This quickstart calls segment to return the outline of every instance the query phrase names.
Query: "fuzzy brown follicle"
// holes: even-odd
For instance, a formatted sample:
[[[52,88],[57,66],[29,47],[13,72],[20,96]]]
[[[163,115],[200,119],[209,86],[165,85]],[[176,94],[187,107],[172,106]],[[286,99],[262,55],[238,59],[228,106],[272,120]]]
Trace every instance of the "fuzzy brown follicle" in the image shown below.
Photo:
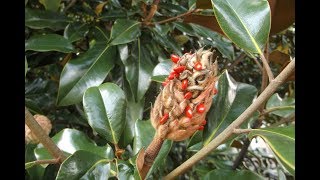
[[[192,136],[197,130],[203,130],[206,123],[205,117],[212,104],[212,98],[215,94],[215,82],[217,81],[218,65],[216,60],[213,56],[213,51],[201,49],[193,54],[187,53],[180,57],[172,54],[171,59],[174,63],[170,74],[166,80],[162,89],[156,99],[153,107],[150,113],[150,117],[152,125],[156,130],[156,134],[153,140],[146,150],[142,149],[139,153],[136,162],[141,178],[145,178],[157,155],[160,150],[164,140],[167,139],[175,141],[182,141]],[[197,110],[198,105],[202,106],[202,110]]]

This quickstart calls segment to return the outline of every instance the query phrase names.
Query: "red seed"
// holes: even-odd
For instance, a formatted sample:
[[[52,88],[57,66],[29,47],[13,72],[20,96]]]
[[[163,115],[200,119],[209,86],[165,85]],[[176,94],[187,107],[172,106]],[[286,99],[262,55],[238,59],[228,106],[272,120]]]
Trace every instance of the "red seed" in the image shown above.
[[[174,71],[170,73],[168,77],[169,80],[171,80],[175,78],[175,77],[179,77],[179,74]]]
[[[194,69],[198,71],[202,70],[202,66],[201,62],[196,62],[194,65]]]
[[[192,96],[192,92],[188,92],[184,95],[184,99],[188,99],[187,100],[191,98]]]
[[[193,116],[191,107],[188,105],[185,109],[185,115],[190,118],[194,117]]]
[[[180,57],[174,54],[171,54],[171,60],[175,63],[177,63],[179,61]]]
[[[204,121],[200,124],[204,126],[205,124],[206,126],[207,121],[206,120],[202,120]]]
[[[204,126],[201,126],[197,129],[199,130],[203,130],[204,128]]]
[[[214,87],[212,91],[214,95],[218,93],[218,90],[215,88]]]
[[[169,116],[169,114],[168,113],[164,114],[164,116],[160,119],[159,123],[160,121],[160,124],[162,124],[166,123]]]
[[[178,73],[179,73],[183,72],[186,68],[186,66],[177,66],[179,67],[175,67],[173,70]]]
[[[182,80],[182,82],[181,89],[184,90],[187,88],[188,84],[188,80],[186,79]]]
[[[205,105],[202,103],[198,105],[196,109],[197,109],[197,112],[202,113],[205,111]]]

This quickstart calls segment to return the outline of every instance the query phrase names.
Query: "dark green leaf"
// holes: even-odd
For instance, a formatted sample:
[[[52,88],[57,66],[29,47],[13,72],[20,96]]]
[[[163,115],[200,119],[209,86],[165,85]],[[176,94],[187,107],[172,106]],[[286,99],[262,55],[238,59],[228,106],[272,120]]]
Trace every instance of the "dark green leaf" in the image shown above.
[[[196,34],[201,37],[205,38],[204,41],[207,44],[217,48],[223,55],[229,59],[233,60],[234,58],[234,49],[232,43],[227,40],[217,33],[208,28],[201,26],[196,24],[190,23],[190,25],[193,29]],[[210,40],[206,39],[208,38],[212,39]]]
[[[281,117],[287,117],[291,115],[291,114],[295,112],[295,99],[290,97],[281,98],[277,92],[276,94],[272,95],[268,101],[266,105],[266,110],[268,111],[272,111],[269,113],[277,115]],[[277,109],[279,110],[274,110]]]
[[[58,13],[49,11],[44,11],[42,10],[25,8],[25,25],[29,27],[34,29],[38,29],[49,28],[56,31],[59,30],[63,29],[72,21],[63,14]]]
[[[173,4],[168,2],[160,2],[159,5],[159,7],[157,8],[161,9],[165,9],[173,13],[176,13],[181,14],[187,12],[187,9],[180,5]]]
[[[42,180],[42,177],[45,170],[45,168],[39,165],[38,165],[31,167],[25,170],[27,171],[30,178],[31,179],[38,180]],[[35,149],[37,145],[35,144],[27,144],[25,147],[25,163],[30,162],[37,160],[34,154],[34,149]]]
[[[87,173],[89,169],[93,167],[99,161],[107,161],[102,159],[102,157],[87,151],[81,150],[79,150],[65,160],[61,165],[57,175],[56,180],[67,180],[65,179],[72,180],[77,180]]]
[[[88,25],[83,23],[84,24],[78,23],[72,23],[74,24],[70,24],[65,28],[64,33],[64,37],[70,41],[68,42],[74,42],[83,38],[89,30],[89,29]]]
[[[192,136],[188,142],[187,146],[187,150],[190,151],[194,151],[196,152],[200,150],[203,144],[202,139],[203,141],[203,132],[201,131],[196,131]]]
[[[167,75],[160,75],[158,76],[152,76],[151,79],[152,81],[159,82],[159,83],[164,82],[167,77]]]
[[[135,180],[134,175],[134,168],[131,164],[126,161],[120,160],[117,159],[117,168],[118,166],[117,171],[118,171],[117,174],[117,178],[120,180]]]
[[[123,63],[125,67],[125,71],[126,77],[130,85],[131,90],[136,102],[141,100],[148,89],[151,82],[151,78],[153,66],[152,62],[150,60],[151,58],[149,53],[146,48],[142,45],[140,44],[140,40],[138,39],[137,43],[135,43],[131,51],[131,55],[128,59],[123,59]]]
[[[81,55],[77,58],[71,60],[67,63],[62,71],[60,79],[60,84],[58,93],[57,104],[60,106],[71,105],[76,103],[81,102],[83,94],[87,88],[100,85],[114,66],[114,61],[116,54],[115,47],[106,46],[104,43],[97,43],[90,49],[85,53]]]
[[[55,11],[57,11],[59,8],[61,1],[62,0],[39,0],[40,3],[44,5],[46,10]]]
[[[204,145],[206,145],[214,138],[219,134],[235,120],[251,104],[257,93],[257,89],[253,86],[248,84],[235,82],[233,78],[229,74],[226,70],[225,72],[220,75],[218,83],[218,92],[217,96],[207,115],[207,119],[208,118],[206,127],[204,131]]]
[[[155,129],[152,127],[151,122],[150,120],[145,121],[139,120],[137,120],[135,126],[135,136],[133,144],[133,154],[137,154],[140,150],[142,148],[147,148],[147,147],[151,142],[155,133]],[[169,140],[165,140],[154,162],[147,175],[147,177],[152,174],[153,170],[154,171],[158,168],[163,168],[165,160],[171,148],[173,142]]]
[[[57,146],[64,152],[67,154],[73,154],[75,151],[80,150],[85,150],[96,154],[102,157],[106,158],[110,160],[114,158],[113,150],[112,150],[111,146],[107,144],[105,147],[100,147],[95,144],[95,142],[88,138],[83,132],[73,129],[64,129],[55,135],[52,139]],[[51,159],[53,158],[49,153],[43,146],[42,144],[39,144],[35,150],[34,151],[36,156],[38,160],[41,159]]]
[[[262,54],[262,52],[260,48],[264,46],[267,41],[269,35],[271,24],[271,20],[270,9],[269,4],[267,0],[254,0],[250,1],[244,0],[211,0],[216,18],[221,28],[226,35],[236,44],[240,47],[250,52]]]
[[[126,18],[128,16],[126,11],[124,11],[120,9],[116,9],[112,10],[111,9],[106,12],[104,12],[102,13],[100,18],[98,19],[101,19],[103,21],[113,21],[117,19],[124,18]]]
[[[34,166],[35,165],[35,161],[33,161],[31,162],[25,163],[25,169],[28,169]]]
[[[123,19],[119,19],[115,21],[113,26],[111,30],[110,45],[115,45],[128,43],[133,41],[139,37],[141,33],[140,30],[140,22],[129,20]]]
[[[165,36],[161,35],[161,33],[157,31],[159,30],[155,28],[152,29],[154,39],[158,42],[163,46],[169,48],[170,48],[171,52],[173,49],[174,53],[176,53],[181,56],[182,55],[180,46],[178,45],[172,37],[167,35]]]
[[[25,42],[25,51],[30,50],[42,52],[53,51],[63,52],[65,53],[74,52],[74,49],[71,43],[66,39],[62,36],[55,34],[49,34],[45,35],[41,35],[33,36]]]
[[[191,25],[187,23],[179,22],[175,22],[173,23],[175,26],[179,31],[184,32],[189,35],[192,36],[196,36],[196,34]]]
[[[169,33],[170,29],[170,26],[167,24],[163,25],[155,24],[155,28],[157,31],[161,36],[165,36]]]
[[[283,166],[293,175],[294,175],[295,171],[295,127],[293,126],[285,126],[287,127],[267,128],[259,129],[255,129],[250,132],[248,136],[251,139],[256,136],[260,136],[267,143]]]
[[[60,164],[50,164],[46,167],[42,180],[55,180],[57,173],[60,167]]]
[[[111,83],[105,83],[97,87],[92,87],[86,90],[83,97],[83,103],[84,109],[88,119],[90,125],[96,132],[107,140],[115,144],[117,144],[123,131],[125,125],[126,111],[126,102],[125,95],[121,88],[115,84]]]
[[[79,180],[108,180],[109,177],[112,177],[111,170],[110,168],[111,164],[108,160],[103,159],[96,162],[96,163],[89,168],[86,172]]]
[[[221,169],[218,169],[211,171],[205,175],[202,179],[203,180],[213,180],[211,179],[218,180],[263,180],[265,179],[261,176],[251,171],[245,170],[237,171],[233,170]]]

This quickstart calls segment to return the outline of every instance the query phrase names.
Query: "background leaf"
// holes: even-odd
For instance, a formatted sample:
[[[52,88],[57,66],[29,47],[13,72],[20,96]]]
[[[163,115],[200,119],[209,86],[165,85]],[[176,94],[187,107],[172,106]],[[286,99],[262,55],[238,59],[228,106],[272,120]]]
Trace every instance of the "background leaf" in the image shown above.
[[[260,136],[269,146],[283,166],[293,175],[294,175],[295,171],[295,127],[291,125],[291,126],[272,128],[255,129],[250,132],[248,136],[251,139],[256,136]]]
[[[246,170],[236,171],[224,169],[217,169],[212,171],[211,171],[205,175],[202,179],[203,180],[212,180],[210,179],[219,180],[263,180],[265,179],[261,176],[251,171]]]
[[[35,29],[49,28],[56,31],[56,30],[60,30],[65,28],[71,20],[63,14],[49,11],[44,11],[42,10],[25,8],[25,26]]]
[[[53,142],[64,152],[68,155],[72,154],[76,151],[80,150],[84,150],[93,153],[110,160],[114,158],[114,154],[112,149],[110,145],[106,144],[104,147],[100,146],[97,146],[95,142],[92,140],[88,138],[86,134],[78,130],[74,129],[70,129],[66,128],[58,133],[54,136],[52,138]],[[42,144],[39,144],[35,150],[34,149],[34,153],[38,160],[43,159],[51,159],[53,158],[49,153],[43,146]]]
[[[126,161],[121,160],[117,160],[117,170],[118,170],[117,174],[117,178],[120,180],[124,179],[129,180],[135,180],[134,175],[134,168],[131,164]]]
[[[75,23],[74,23],[67,25],[67,26],[64,31],[64,38],[68,39],[70,43],[71,42],[74,42],[83,38],[89,30],[89,28],[87,24]]]
[[[155,133],[155,129],[152,127],[151,122],[150,120],[145,121],[139,120],[137,120],[135,126],[135,136],[133,144],[133,154],[137,154],[140,150],[142,148],[147,148],[147,147],[151,142]],[[154,171],[158,168],[164,168],[160,166],[164,166],[166,158],[171,148],[173,142],[169,140],[165,140],[155,160],[146,177],[146,178],[151,175],[153,171]]]
[[[61,73],[60,82],[57,100],[57,104],[60,106],[64,106],[73,104],[81,102],[83,94],[87,88],[100,85],[114,66],[114,61],[116,54],[115,47],[106,46],[105,43],[97,43],[85,53],[81,55],[77,58],[70,60],[65,66]]]
[[[89,168],[86,172],[79,180],[95,180],[99,179],[102,180],[106,179],[106,180],[113,176],[111,173],[111,168],[110,170],[111,162],[108,161],[104,159],[101,160],[97,161],[94,165]]]
[[[87,173],[88,170],[94,166],[99,161],[103,159],[102,157],[87,151],[79,150],[65,160],[61,165],[57,175],[56,180],[66,180],[64,179],[72,180],[76,180],[80,178]]]
[[[123,19],[119,19],[115,21],[113,27],[112,25],[110,40],[110,45],[115,45],[128,43],[133,41],[139,37],[141,33],[140,30],[140,23],[136,21]]]
[[[63,52],[66,53],[73,52],[75,51],[71,43],[66,39],[62,36],[55,34],[48,34],[46,35],[40,35],[34,36],[28,39],[25,44],[25,51],[30,50],[42,52],[53,51]]]
[[[105,83],[97,87],[92,87],[87,90],[86,91],[83,97],[83,103],[84,109],[90,125],[96,132],[107,140],[113,143],[113,144],[117,144],[123,131],[125,125],[126,103],[125,99],[125,95],[121,88],[115,84],[111,83]]]
[[[275,108],[279,108],[279,110],[273,111],[269,113],[274,114],[279,116],[282,117],[287,117],[291,115],[291,114],[295,112],[295,99],[290,97],[287,97],[283,99],[280,97],[278,93],[276,93],[271,96],[267,102],[266,107],[266,111],[271,110]]]
[[[248,1],[246,0],[211,0],[213,7],[214,12],[218,22],[221,28],[226,35],[236,44],[240,47],[250,52],[262,54],[261,47],[264,46],[268,38],[271,25],[270,7],[269,6],[268,1],[264,0],[263,1],[257,0]]]
[[[152,73],[153,68],[153,64],[152,64],[150,55],[147,50],[144,46],[140,44],[139,38],[137,42],[136,42],[131,50],[130,54],[131,54],[127,59],[123,59],[123,63],[125,67],[125,71],[126,77],[130,85],[131,90],[136,102],[141,100],[148,89],[151,82],[150,78]]]
[[[61,1],[62,0],[39,0],[39,2],[45,6],[46,10],[55,11],[57,11],[59,8]]]
[[[218,93],[207,115],[207,124],[203,134],[204,138],[204,146],[206,145],[214,138],[219,134],[228,126],[251,104],[257,93],[257,89],[253,86],[248,84],[235,82],[235,81],[229,74],[227,70],[220,75],[218,83]]]

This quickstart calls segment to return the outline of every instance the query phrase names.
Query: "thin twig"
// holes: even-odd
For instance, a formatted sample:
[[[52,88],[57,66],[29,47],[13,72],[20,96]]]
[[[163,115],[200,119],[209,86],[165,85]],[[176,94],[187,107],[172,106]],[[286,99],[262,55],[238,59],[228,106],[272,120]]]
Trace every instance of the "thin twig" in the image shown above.
[[[254,112],[260,107],[262,103],[269,99],[269,98],[277,89],[288,77],[295,69],[295,60],[293,59],[279,75],[273,80],[271,82],[267,87],[249,107],[234,121],[222,132],[206,146],[204,147],[190,158],[171,172],[166,176],[165,175],[164,179],[173,179],[177,176],[185,172],[195,164],[209,154],[233,134],[233,129],[238,127],[250,117],[251,117]]]
[[[65,12],[75,4],[77,0],[71,0],[69,4],[65,7],[64,12]]]
[[[232,133],[237,134],[249,133],[253,130],[251,129],[237,129],[237,128],[232,131],[234,132]]]
[[[235,66],[241,62],[246,56],[246,55],[243,51],[237,58],[227,69],[230,70],[234,68],[234,66]]]
[[[66,158],[62,151],[60,150],[52,140],[45,132],[42,128],[37,122],[27,108],[25,106],[25,124],[29,127],[31,131],[39,140],[42,145],[43,143],[43,145],[53,157],[60,160],[60,162],[63,162]]]
[[[187,12],[174,17],[169,18],[164,20],[152,23],[150,23],[150,25],[159,24],[161,24],[176,20],[177,19],[184,16],[187,16],[195,12],[198,12],[202,10],[200,9],[195,9],[193,10],[187,11]]]
[[[269,65],[268,56],[269,58],[269,43],[267,43],[265,49],[265,53],[260,53],[260,57],[262,61],[264,69],[266,70],[269,80],[270,83],[274,78],[274,76]]]

